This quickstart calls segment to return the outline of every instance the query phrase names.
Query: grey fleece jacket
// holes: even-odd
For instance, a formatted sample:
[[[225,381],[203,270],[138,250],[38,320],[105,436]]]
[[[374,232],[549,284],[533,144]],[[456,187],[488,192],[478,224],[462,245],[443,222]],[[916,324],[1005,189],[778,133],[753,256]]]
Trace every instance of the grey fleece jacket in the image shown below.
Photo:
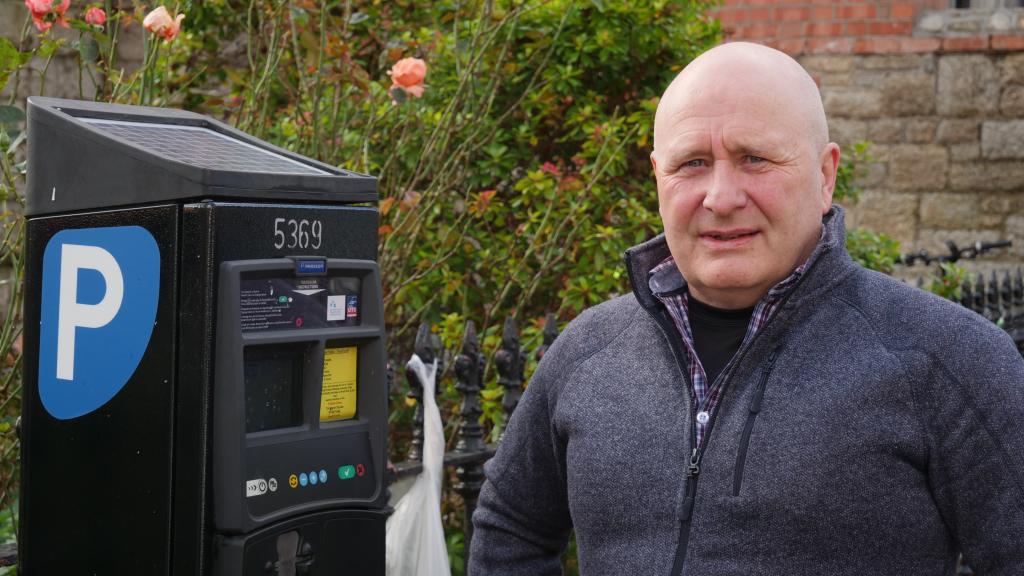
[[[1024,361],[1007,335],[972,311],[856,265],[845,251],[842,210],[833,207],[807,273],[757,336],[742,348],[726,374],[726,387],[695,476],[688,476],[694,412],[679,337],[647,286],[647,271],[669,253],[662,237],[631,249],[625,254],[635,292],[589,309],[574,320],[546,354],[512,418],[497,455],[485,466],[486,478],[474,519],[469,576],[561,574],[559,556],[575,528],[581,575],[951,575],[958,549],[981,575],[1024,575]],[[692,514],[684,503],[693,494]]]

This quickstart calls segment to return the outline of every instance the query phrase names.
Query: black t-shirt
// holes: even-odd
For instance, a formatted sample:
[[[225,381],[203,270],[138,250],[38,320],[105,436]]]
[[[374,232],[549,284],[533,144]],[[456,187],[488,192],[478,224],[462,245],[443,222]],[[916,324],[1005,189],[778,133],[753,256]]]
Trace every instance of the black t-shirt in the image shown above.
[[[695,350],[705,372],[708,386],[712,384],[723,369],[727,365],[741,345],[754,310],[754,307],[737,310],[725,310],[703,304],[689,294],[688,299],[688,317],[693,337]]]

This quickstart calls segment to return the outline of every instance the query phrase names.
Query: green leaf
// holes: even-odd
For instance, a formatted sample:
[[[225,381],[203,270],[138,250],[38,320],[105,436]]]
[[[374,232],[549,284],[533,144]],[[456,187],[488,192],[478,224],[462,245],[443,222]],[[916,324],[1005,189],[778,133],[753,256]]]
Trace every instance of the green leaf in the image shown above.
[[[82,37],[77,44],[77,48],[84,62],[94,62],[98,59],[99,53],[99,47],[97,41],[90,35]]]
[[[15,154],[16,151],[26,139],[27,133],[23,131],[12,130],[7,133],[12,141],[7,150],[7,154],[11,155]]]
[[[603,1],[604,0],[591,0],[591,3],[597,8],[599,12],[604,13],[605,9],[605,5]]]
[[[0,37],[0,71],[9,71],[19,66],[21,62],[19,56],[19,52],[11,41],[5,37]]]
[[[5,105],[0,107],[0,125],[9,126],[16,126],[25,120],[25,115],[23,111],[15,106]]]
[[[64,39],[53,39],[47,38],[42,43],[38,49],[38,54],[44,58],[48,58],[64,43]]]

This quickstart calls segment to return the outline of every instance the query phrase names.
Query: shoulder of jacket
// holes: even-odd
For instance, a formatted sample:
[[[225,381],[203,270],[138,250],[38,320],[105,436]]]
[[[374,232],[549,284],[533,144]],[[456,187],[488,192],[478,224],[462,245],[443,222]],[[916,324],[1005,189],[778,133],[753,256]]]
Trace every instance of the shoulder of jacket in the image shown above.
[[[641,307],[632,293],[617,297],[585,310],[567,325],[545,354],[531,382],[547,382],[549,386],[560,388],[569,380],[573,372],[585,361],[606,348],[638,319],[646,317],[647,313]]]
[[[896,356],[903,356],[908,353],[924,354],[936,362],[950,368],[951,373],[961,372],[983,358],[987,362],[1003,360],[1013,363],[1022,361],[1009,335],[984,317],[958,304],[878,272],[862,269],[831,293],[832,297],[854,309],[870,327],[873,335],[883,347]]]

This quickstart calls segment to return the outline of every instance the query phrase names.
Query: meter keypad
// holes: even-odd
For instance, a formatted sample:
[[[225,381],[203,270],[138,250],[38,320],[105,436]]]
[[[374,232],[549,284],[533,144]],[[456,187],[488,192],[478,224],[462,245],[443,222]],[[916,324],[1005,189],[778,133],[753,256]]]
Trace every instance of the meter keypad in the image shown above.
[[[247,452],[247,479],[285,479],[288,488],[265,492],[245,498],[251,516],[259,517],[290,507],[323,500],[369,500],[375,496],[377,485],[372,471],[369,438],[363,425],[362,430],[298,442],[248,447]],[[333,463],[326,460],[336,454]]]

